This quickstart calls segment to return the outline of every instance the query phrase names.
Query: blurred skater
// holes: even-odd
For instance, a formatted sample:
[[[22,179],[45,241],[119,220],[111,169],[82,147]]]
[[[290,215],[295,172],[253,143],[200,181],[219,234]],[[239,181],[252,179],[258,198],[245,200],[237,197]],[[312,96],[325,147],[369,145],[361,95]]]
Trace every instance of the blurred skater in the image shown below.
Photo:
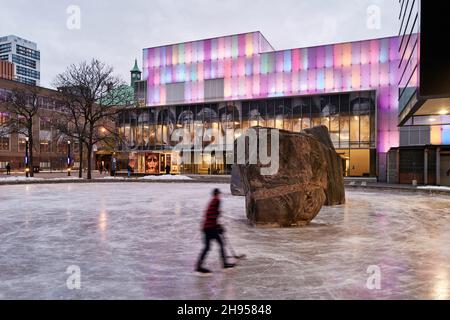
[[[6,167],[6,171],[7,175],[11,175],[11,167],[10,163],[7,163]]]
[[[216,240],[220,246],[220,252],[223,264],[224,269],[230,269],[236,266],[233,264],[227,263],[226,258],[224,245],[222,235],[224,233],[224,229],[217,221],[220,215],[221,193],[219,189],[215,189],[213,192],[213,197],[209,204],[208,208],[206,212],[205,219],[203,226],[204,240],[204,248],[201,254],[197,263],[196,271],[200,274],[207,275],[212,273],[209,270],[204,268],[203,265],[205,259],[210,249],[210,244],[212,240]]]

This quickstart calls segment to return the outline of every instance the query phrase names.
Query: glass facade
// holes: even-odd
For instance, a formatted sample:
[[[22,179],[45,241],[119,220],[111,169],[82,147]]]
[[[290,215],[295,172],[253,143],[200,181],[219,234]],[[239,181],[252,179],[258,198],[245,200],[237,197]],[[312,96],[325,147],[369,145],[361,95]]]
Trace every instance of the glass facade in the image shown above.
[[[209,145],[214,145],[216,150],[223,150],[223,160],[235,139],[251,127],[261,126],[296,132],[319,125],[325,125],[329,130],[335,147],[344,159],[346,175],[352,176],[375,176],[376,125],[376,91],[281,98],[189,105],[143,108],[136,111],[127,111],[121,114],[118,126],[125,143],[118,149],[129,153],[130,164],[139,173],[155,174],[164,173],[167,165],[171,166],[171,171],[175,173],[206,174],[228,174],[232,164],[223,163],[206,154],[201,161],[191,165],[175,163],[174,148],[180,141],[175,129],[184,129],[189,134],[191,141],[195,141],[196,137],[201,137],[202,145],[195,147],[203,149]],[[214,137],[223,137],[222,141]]]

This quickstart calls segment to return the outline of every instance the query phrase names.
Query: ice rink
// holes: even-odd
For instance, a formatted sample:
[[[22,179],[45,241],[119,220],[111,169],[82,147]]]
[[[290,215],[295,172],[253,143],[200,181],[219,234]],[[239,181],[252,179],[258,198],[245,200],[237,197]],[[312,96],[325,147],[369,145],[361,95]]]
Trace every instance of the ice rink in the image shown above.
[[[408,193],[388,193],[353,191],[347,193],[348,203],[344,206],[324,209],[309,227],[297,229],[255,229],[246,223],[244,198],[231,197],[228,185],[176,183],[168,184],[124,183],[78,184],[11,186],[0,186],[0,299],[407,299],[450,299],[450,197]],[[193,271],[202,243],[200,228],[210,191],[218,186],[226,193],[223,202],[223,223],[227,228],[234,250],[247,256],[235,270],[224,273],[220,267],[218,247],[215,243],[206,264],[215,274],[208,278],[197,277]],[[79,266],[81,273],[81,289],[69,290],[67,284],[69,266]],[[380,271],[380,289],[370,290],[375,282],[376,270]]]

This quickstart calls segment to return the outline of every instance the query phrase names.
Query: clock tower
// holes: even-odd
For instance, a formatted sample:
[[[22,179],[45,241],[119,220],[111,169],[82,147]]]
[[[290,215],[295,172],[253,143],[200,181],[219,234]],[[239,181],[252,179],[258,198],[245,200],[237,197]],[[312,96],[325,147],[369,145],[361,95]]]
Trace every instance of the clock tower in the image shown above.
[[[140,70],[137,63],[137,59],[135,59],[135,64],[132,70],[130,71],[131,75],[131,87],[135,88],[134,87],[134,85],[136,81],[140,81],[141,79],[142,72]]]

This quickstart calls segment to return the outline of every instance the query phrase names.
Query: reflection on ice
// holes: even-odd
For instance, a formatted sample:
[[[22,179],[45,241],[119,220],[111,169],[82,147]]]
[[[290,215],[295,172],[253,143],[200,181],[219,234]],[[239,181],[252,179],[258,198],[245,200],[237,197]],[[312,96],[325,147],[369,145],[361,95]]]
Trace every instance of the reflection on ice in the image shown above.
[[[391,194],[349,191],[346,206],[325,208],[308,228],[296,229],[255,229],[247,225],[244,212],[245,199],[230,196],[228,185],[188,184],[118,184],[2,186],[0,192],[0,297],[6,299],[89,299],[113,298],[124,299],[381,299],[450,299],[449,277],[450,271],[450,201],[449,197],[402,193]],[[248,257],[232,273],[221,272],[218,247],[214,244],[207,266],[215,271],[213,278],[197,278],[192,271],[202,245],[200,227],[210,192],[216,186],[226,193],[223,205],[223,220],[234,249]],[[81,267],[82,283],[80,291],[71,291],[65,286],[67,278],[66,269],[73,265]],[[368,266],[378,266],[381,273],[381,290],[367,290]]]

